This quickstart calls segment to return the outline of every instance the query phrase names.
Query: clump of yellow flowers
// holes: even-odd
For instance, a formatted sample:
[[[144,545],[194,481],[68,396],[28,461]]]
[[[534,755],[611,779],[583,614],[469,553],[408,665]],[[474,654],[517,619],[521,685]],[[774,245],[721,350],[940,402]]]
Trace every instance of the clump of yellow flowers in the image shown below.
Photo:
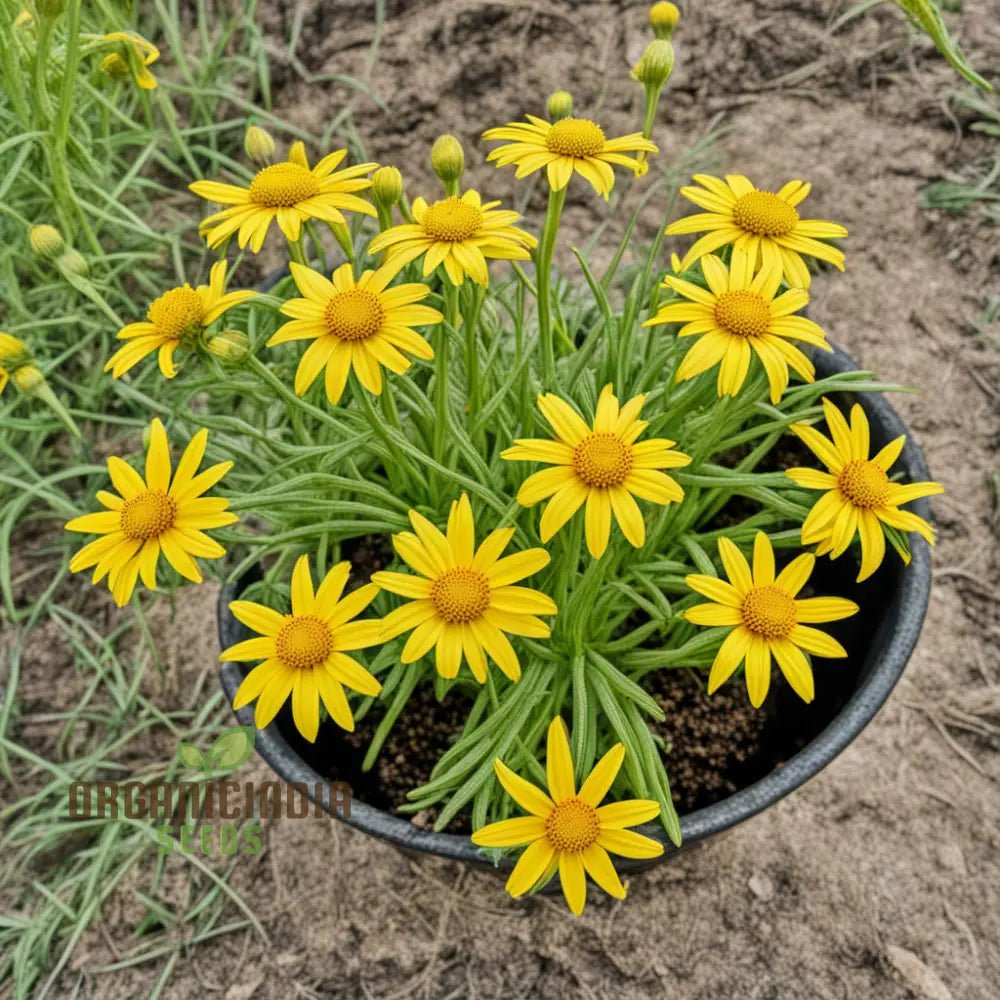
[[[71,563],[106,583],[119,606],[138,599],[135,591],[199,581],[209,560],[240,585],[230,611],[249,631],[220,658],[248,665],[235,707],[254,704],[255,724],[293,726],[312,744],[324,727],[350,729],[377,705],[368,768],[419,684],[465,709],[465,724],[402,811],[436,808],[438,830],[467,810],[475,842],[492,858],[518,853],[507,890],[519,897],[558,876],[573,913],[584,908],[587,878],[616,897],[626,894],[612,857],[653,858],[666,841],[628,828],[658,819],[669,840],[680,842],[665,742],[649,728],[665,719],[656,697],[658,672],[675,666],[701,670],[709,694],[736,676],[756,708],[783,682],[806,702],[823,695],[829,660],[849,655],[827,624],[855,615],[859,603],[829,590],[828,557],[854,559],[859,581],[879,571],[888,542],[907,560],[911,532],[933,542],[931,527],[905,505],[941,487],[894,481],[903,440],[873,442],[864,407],[845,400],[876,385],[866,372],[817,376],[817,352],[830,352],[822,315],[803,316],[816,267],[844,268],[843,225],[802,214],[810,183],[789,177],[760,187],[743,174],[697,175],[679,193],[704,212],[666,223],[648,248],[633,236],[637,210],[620,221],[621,245],[603,274],[560,242],[560,220],[567,198],[619,214],[670,184],[653,137],[657,103],[672,68],[676,6],[658,2],[649,15],[656,36],[632,73],[645,94],[642,127],[586,117],[563,90],[482,132],[497,171],[484,191],[462,186],[468,150],[453,135],[440,138],[430,158],[442,186],[414,185],[404,164],[352,163],[345,150],[283,149],[256,124],[245,135],[250,168],[235,178],[191,178],[191,212],[211,254],[180,283],[139,306],[105,365],[111,379],[163,380],[167,405],[151,423],[141,465],[113,456],[94,502],[104,509],[74,518],[66,527],[93,536]],[[154,48],[119,32],[103,69],[151,88]],[[234,262],[267,246],[287,247],[288,266],[258,289],[239,288]],[[540,225],[513,210],[515,184],[540,185],[548,199]],[[760,471],[781,437],[802,445],[803,464],[787,471]],[[663,234],[697,237],[666,266],[658,254]],[[0,342],[0,386],[6,381],[12,349]],[[39,248],[60,251],[50,233],[39,233]]]

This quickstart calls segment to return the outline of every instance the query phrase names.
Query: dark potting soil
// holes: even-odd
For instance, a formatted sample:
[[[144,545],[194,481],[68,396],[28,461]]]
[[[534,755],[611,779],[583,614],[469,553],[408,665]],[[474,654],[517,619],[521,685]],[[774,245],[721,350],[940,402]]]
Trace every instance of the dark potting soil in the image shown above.
[[[854,618],[822,626],[849,650],[847,660],[813,660],[817,695],[811,705],[801,702],[775,667],[769,697],[760,711],[750,707],[743,681],[732,681],[710,697],[705,693],[705,674],[685,669],[665,669],[649,673],[642,682],[664,710],[667,719],[650,727],[670,748],[664,759],[675,803],[681,815],[711,805],[762,778],[796,754],[833,720],[856,688],[866,648],[883,615],[885,567],[860,586],[854,581],[859,567],[850,552],[836,561],[820,559],[802,598],[813,594],[848,596],[862,607]],[[455,689],[439,702],[430,683],[418,685],[388,737],[370,772],[360,766],[385,709],[377,702],[349,735],[328,722],[322,726],[316,744],[307,744],[295,730],[288,705],[279,713],[278,724],[290,745],[327,779],[348,782],[356,799],[381,809],[396,811],[407,802],[407,793],[426,782],[436,761],[452,745],[472,705],[468,696]],[[345,543],[344,554],[355,566],[354,581],[362,581],[392,561],[392,551],[384,535]],[[766,472],[798,465],[815,465],[815,461],[797,438],[785,436],[758,469]],[[709,529],[740,522],[756,510],[754,503],[735,496],[712,517]],[[430,829],[438,813],[432,808],[417,814],[401,813],[417,825]],[[448,826],[450,832],[469,833],[469,813],[460,812]],[[736,465],[746,452],[735,451],[719,458],[720,464]]]

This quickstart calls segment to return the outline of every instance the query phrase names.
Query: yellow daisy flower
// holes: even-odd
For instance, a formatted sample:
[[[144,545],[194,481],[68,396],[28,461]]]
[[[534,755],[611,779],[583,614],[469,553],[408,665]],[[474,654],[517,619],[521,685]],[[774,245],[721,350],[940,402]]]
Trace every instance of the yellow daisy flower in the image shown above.
[[[869,426],[863,410],[857,403],[851,408],[850,425],[835,405],[824,396],[822,403],[832,441],[804,423],[792,424],[791,429],[827,467],[827,472],[805,468],[789,468],[786,473],[798,486],[826,491],[813,507],[803,524],[801,541],[805,545],[819,543],[816,554],[838,558],[848,548],[856,533],[860,535],[862,558],[858,582],[870,577],[880,565],[885,555],[885,539],[882,523],[905,532],[915,531],[933,545],[934,530],[922,517],[898,508],[918,498],[944,493],[944,487],[933,481],[904,484],[889,482],[888,473],[905,444],[905,435],[894,439],[870,459]]]
[[[745,674],[750,703],[756,708],[763,704],[769,690],[772,654],[793,690],[807,703],[814,699],[814,679],[804,651],[823,657],[844,657],[848,655],[838,641],[805,623],[828,623],[855,614],[860,609],[853,601],[832,597],[817,597],[799,600],[795,596],[807,582],[816,561],[810,552],[799,555],[775,577],[774,553],[767,535],[758,531],[754,542],[752,570],[735,544],[725,537],[718,540],[719,553],[730,583],[708,575],[687,575],[686,582],[691,589],[717,603],[697,605],[685,611],[686,620],[700,626],[732,626],[714,661],[708,683],[708,694],[714,693],[745,660]]]
[[[397,554],[421,576],[389,572],[376,572],[371,580],[383,589],[413,599],[383,618],[383,642],[413,629],[402,651],[402,663],[415,662],[436,646],[436,670],[442,677],[455,678],[464,656],[478,683],[485,683],[487,674],[486,652],[512,682],[520,679],[520,664],[506,634],[548,639],[551,628],[535,616],[557,614],[557,607],[549,597],[533,589],[511,585],[543,569],[551,559],[544,549],[536,548],[499,558],[516,530],[512,527],[495,529],[476,550],[473,514],[466,493],[451,505],[446,536],[415,510],[408,513],[415,533],[403,532],[392,537]]]
[[[528,114],[528,120],[490,129],[483,133],[483,138],[489,140],[510,140],[507,144],[495,148],[487,156],[488,161],[496,161],[498,167],[516,163],[516,178],[524,177],[544,167],[552,190],[559,191],[567,186],[574,171],[588,181],[597,193],[607,200],[614,184],[613,164],[627,167],[637,174],[642,170],[638,161],[623,154],[634,151],[658,153],[658,147],[638,132],[608,141],[601,127],[587,119],[568,117],[552,123]]]
[[[228,499],[203,497],[233,466],[229,461],[217,464],[197,474],[207,444],[208,430],[198,431],[186,448],[172,477],[167,436],[162,422],[155,417],[151,424],[144,478],[122,459],[114,456],[108,458],[108,472],[119,495],[99,490],[96,497],[108,510],[76,518],[64,525],[67,530],[103,535],[80,550],[69,563],[73,573],[95,566],[92,582],[97,583],[107,575],[109,588],[119,608],[129,601],[138,578],[152,591],[156,586],[156,572],[160,551],[180,575],[197,584],[203,579],[193,557],[216,559],[226,554],[224,549],[203,532],[237,522],[237,515],[226,511]]]
[[[137,85],[142,89],[151,90],[157,88],[157,82],[147,67],[160,58],[160,52],[157,47],[138,34],[131,32],[112,32],[102,37],[106,41],[121,41],[126,43],[126,57],[118,57],[119,62],[125,62]],[[101,65],[102,70],[106,71],[119,64],[113,61],[112,56],[107,56]]]
[[[685,271],[696,260],[728,244],[733,244],[749,254],[755,266],[759,260],[765,268],[780,266],[789,286],[808,289],[811,279],[802,254],[828,261],[842,271],[844,267],[844,253],[821,240],[847,237],[847,230],[841,225],[823,220],[802,220],[795,207],[809,194],[811,184],[796,180],[788,182],[776,193],[758,189],[743,175],[726,175],[725,180],[699,173],[692,178],[703,187],[682,187],[681,192],[689,201],[709,211],[678,220],[666,227],[665,236],[707,231],[689,250],[681,263]]]
[[[397,374],[403,374],[412,364],[400,351],[405,351],[425,360],[433,360],[434,350],[411,326],[441,323],[443,316],[439,311],[418,302],[430,292],[426,284],[412,283],[386,288],[398,271],[394,265],[386,265],[375,271],[366,271],[355,281],[350,263],[345,263],[334,272],[332,282],[308,267],[292,262],[289,267],[303,297],[287,301],[281,308],[282,313],[294,318],[279,329],[268,341],[268,347],[303,338],[313,341],[299,362],[294,387],[297,395],[303,396],[325,365],[325,390],[331,405],[339,402],[352,366],[364,388],[376,395],[382,394],[382,365]]]
[[[180,346],[192,348],[204,330],[229,309],[256,295],[254,290],[225,291],[227,263],[219,260],[211,269],[209,284],[192,288],[188,283],[165,292],[150,305],[146,321],[128,324],[117,333],[118,339],[129,341],[106,362],[104,371],[111,371],[114,378],[120,378],[146,356],[157,350],[160,370],[166,379],[172,379],[178,371],[173,362],[174,351]]]
[[[510,796],[531,815],[492,823],[473,832],[471,839],[477,846],[498,848],[529,845],[518,860],[505,886],[513,897],[521,896],[541,881],[546,881],[558,868],[564,896],[573,914],[582,914],[586,900],[586,875],[611,896],[622,899],[627,895],[608,854],[647,859],[662,855],[662,843],[625,828],[652,820],[661,812],[657,801],[635,799],[599,805],[616,778],[625,756],[625,746],[618,742],[598,762],[577,792],[574,781],[574,768],[564,722],[557,716],[548,729],[546,765],[548,794],[516,774],[498,759],[493,762],[497,777]]]
[[[215,248],[235,232],[241,249],[248,244],[254,253],[259,252],[272,222],[276,219],[282,233],[290,242],[299,240],[302,222],[316,218],[332,224],[346,224],[341,209],[373,216],[377,213],[371,204],[351,193],[369,188],[372,180],[363,176],[373,170],[378,164],[364,163],[338,171],[334,170],[346,155],[345,149],[330,153],[310,169],[302,141],[296,141],[291,148],[287,161],[264,167],[255,176],[247,188],[206,180],[191,183],[188,188],[200,197],[229,207],[205,219],[200,226],[200,234],[206,236],[209,247]]]
[[[415,199],[412,206],[414,222],[393,227],[375,237],[368,246],[371,254],[386,250],[385,263],[395,265],[399,269],[424,254],[423,273],[427,277],[442,263],[452,284],[461,285],[466,274],[481,286],[487,286],[489,279],[486,258],[505,259],[530,259],[528,248],[537,246],[537,240],[528,233],[513,226],[522,217],[514,211],[496,209],[500,201],[484,202],[476,191],[469,190],[460,196],[446,197],[429,206],[421,196]]]
[[[637,548],[645,543],[645,523],[634,497],[662,505],[683,500],[684,492],[674,479],[659,470],[687,466],[691,457],[672,450],[675,442],[664,438],[635,443],[649,423],[637,419],[647,395],[636,396],[621,407],[609,383],[600,396],[592,429],[573,407],[553,394],[538,396],[538,407],[556,435],[556,439],[521,439],[500,454],[503,459],[545,462],[554,466],[529,476],[519,489],[517,500],[527,508],[552,496],[541,518],[540,531],[543,543],[549,541],[586,502],[585,529],[588,550],[594,558],[602,558],[609,540],[612,512],[627,540]]]
[[[789,367],[807,382],[815,381],[815,368],[810,359],[788,340],[798,340],[827,351],[832,351],[821,328],[808,318],[791,315],[809,302],[808,292],[792,288],[775,298],[782,276],[781,268],[771,262],[754,275],[752,257],[735,249],[729,269],[713,254],[700,258],[708,290],[671,274],[666,275],[663,283],[690,301],[664,305],[644,326],[683,321],[678,337],[699,336],[682,361],[674,379],[678,382],[697,376],[721,361],[717,383],[719,396],[737,395],[746,379],[753,352],[760,358],[768,378],[771,402],[777,404],[789,381]]]
[[[353,731],[355,723],[343,686],[372,697],[381,691],[381,683],[346,652],[373,646],[380,641],[381,621],[376,619],[353,621],[376,597],[379,587],[373,584],[362,586],[342,598],[351,565],[346,560],[332,567],[314,592],[308,557],[303,554],[294,567],[291,586],[291,614],[282,614],[263,605],[243,599],[228,604],[235,617],[260,635],[224,650],[219,661],[227,662],[263,659],[241,682],[232,707],[237,710],[257,698],[254,721],[258,730],[267,727],[291,694],[294,725],[309,742],[314,742],[319,731],[319,699],[335,722],[346,731]]]

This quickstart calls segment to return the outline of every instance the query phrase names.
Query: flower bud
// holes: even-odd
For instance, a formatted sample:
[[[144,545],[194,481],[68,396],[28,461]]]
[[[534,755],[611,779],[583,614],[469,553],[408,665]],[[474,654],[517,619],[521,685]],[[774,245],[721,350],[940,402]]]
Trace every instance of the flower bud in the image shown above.
[[[29,244],[32,251],[35,255],[48,259],[52,259],[60,253],[64,245],[64,240],[61,233],[53,225],[42,224],[32,227],[29,233]]]
[[[275,151],[275,141],[268,131],[257,125],[250,125],[246,130],[244,142],[244,147],[246,154],[251,161],[263,165],[269,164]]]
[[[41,16],[51,20],[58,18],[64,12],[66,5],[66,0],[36,0],[36,8]]]
[[[85,258],[76,250],[71,249],[59,257],[55,264],[63,274],[79,277],[86,277],[89,273],[89,266]]]
[[[32,364],[26,364],[14,369],[12,375],[14,382],[18,389],[26,394],[32,395],[38,392],[45,384],[45,380],[40,370]]]
[[[401,172],[394,166],[382,166],[375,170],[372,176],[372,197],[377,207],[387,209],[391,208],[400,200],[403,190],[403,180]]]
[[[27,364],[31,361],[31,355],[24,343],[17,338],[5,333],[0,333],[0,367],[8,371],[12,371],[21,366]]]
[[[249,353],[249,340],[246,334],[236,330],[224,330],[210,339],[207,344],[208,351],[222,361],[230,363],[237,364],[245,360]]]
[[[131,79],[131,72],[127,62],[119,53],[112,53],[105,56],[101,61],[99,65],[99,69],[112,79],[119,82]]]
[[[649,19],[654,34],[657,39],[669,39],[680,17],[680,12],[675,4],[661,0],[649,9]]]
[[[464,152],[460,142],[455,136],[448,134],[443,134],[435,141],[431,153],[431,161],[434,171],[444,183],[446,187],[456,186],[464,171]]]
[[[573,111],[573,103],[572,96],[568,91],[560,90],[552,93],[548,99],[547,106],[547,114],[550,121],[554,122],[571,116]]]
[[[24,28],[32,26],[35,21],[31,12],[28,8],[22,8],[14,20],[13,25],[16,28]]]
[[[671,43],[664,39],[656,39],[648,45],[642,56],[632,72],[632,78],[645,86],[660,90],[667,81],[672,71],[674,63],[674,52]]]

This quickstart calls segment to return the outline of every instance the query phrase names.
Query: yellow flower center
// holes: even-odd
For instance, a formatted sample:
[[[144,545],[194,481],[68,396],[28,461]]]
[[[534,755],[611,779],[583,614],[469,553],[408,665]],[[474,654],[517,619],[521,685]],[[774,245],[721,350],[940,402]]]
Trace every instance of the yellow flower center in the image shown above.
[[[298,164],[287,162],[283,162],[266,167],[257,173],[249,187],[249,196],[252,203],[272,208],[291,207],[320,193],[320,182],[312,172]]]
[[[752,588],[742,600],[741,611],[744,626],[753,633],[770,639],[783,638],[789,635],[797,623],[796,602],[784,589],[773,585]]]
[[[873,462],[865,460],[855,460],[848,463],[838,476],[838,486],[841,492],[854,506],[868,509],[881,507],[885,504],[889,491],[889,481],[886,472]]]
[[[384,322],[385,312],[379,298],[375,293],[359,288],[353,288],[333,295],[328,301],[324,309],[324,320],[329,333],[343,341],[363,341],[379,333]]]
[[[436,202],[427,208],[423,221],[423,226],[429,236],[436,240],[454,243],[462,242],[474,236],[482,226],[483,216],[480,209],[456,196],[452,196]]]
[[[135,540],[146,540],[160,536],[172,526],[177,514],[177,505],[174,499],[161,490],[148,489],[125,502],[120,513],[120,529],[127,538]]]
[[[787,235],[793,231],[800,218],[799,213],[793,207],[773,193],[765,191],[753,191],[738,198],[733,207],[733,218],[736,224],[744,230],[761,236],[778,237]]]
[[[293,616],[281,629],[276,638],[276,657],[287,667],[295,669],[310,669],[320,666],[327,658],[333,650],[333,638],[329,625],[312,615]]]
[[[560,155],[579,158],[597,155],[603,151],[605,140],[604,133],[598,125],[588,119],[565,118],[552,125],[546,136],[546,145],[549,151]]]
[[[717,297],[714,312],[716,322],[725,330],[735,336],[746,338],[760,337],[768,331],[772,318],[768,302],[757,293],[747,290],[737,290],[723,293]]]
[[[574,471],[583,482],[592,487],[606,487],[623,483],[633,468],[633,455],[631,447],[623,443],[615,434],[603,431],[591,433],[574,447],[572,460]]]
[[[600,822],[596,809],[578,797],[574,797],[558,802],[546,820],[546,837],[557,852],[579,853],[592,845],[600,835]]]
[[[184,334],[200,330],[205,310],[200,295],[186,283],[184,286],[169,290],[152,303],[147,314],[149,321],[155,326],[158,333],[170,339],[180,340]]]
[[[432,584],[430,598],[439,616],[450,624],[463,624],[478,619],[488,607],[490,602],[490,583],[485,573],[467,567],[457,567],[445,571]]]

